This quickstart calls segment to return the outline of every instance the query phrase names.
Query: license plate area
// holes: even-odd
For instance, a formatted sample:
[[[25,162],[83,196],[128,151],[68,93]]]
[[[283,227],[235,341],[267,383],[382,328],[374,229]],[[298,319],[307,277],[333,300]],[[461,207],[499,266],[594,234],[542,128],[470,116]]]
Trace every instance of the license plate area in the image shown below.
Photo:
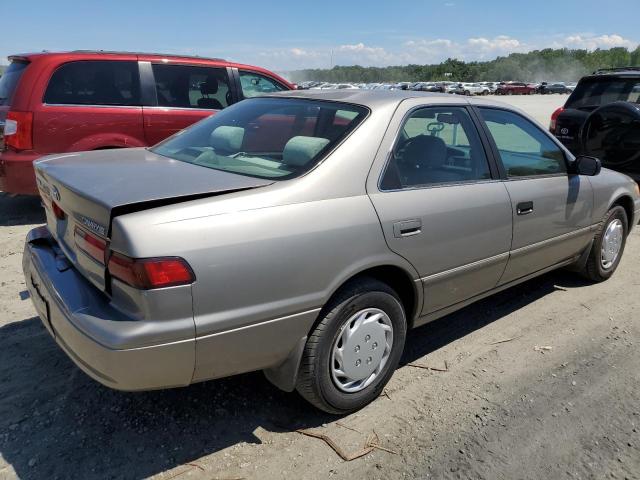
[[[51,333],[55,334],[51,324],[49,302],[43,294],[43,287],[41,282],[36,275],[32,271],[30,278],[30,290],[33,302],[37,312]]]

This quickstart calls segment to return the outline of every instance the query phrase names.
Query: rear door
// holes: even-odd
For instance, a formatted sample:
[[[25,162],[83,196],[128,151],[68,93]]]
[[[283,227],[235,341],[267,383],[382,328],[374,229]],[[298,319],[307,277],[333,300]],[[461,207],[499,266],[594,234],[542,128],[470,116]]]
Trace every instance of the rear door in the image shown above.
[[[381,147],[381,152],[390,152],[383,176],[368,180],[367,189],[381,222],[386,241],[391,249],[412,263],[421,277],[425,293],[422,313],[426,314],[437,311],[491,289],[496,286],[506,266],[512,233],[512,213],[507,191],[489,162],[484,143],[467,107],[455,106],[420,107],[407,111],[404,102],[396,113]]]
[[[130,60],[83,60],[68,62],[58,67],[52,74],[44,94],[41,104],[34,109],[33,130],[34,150],[43,153],[92,150],[102,148],[145,146],[145,142],[142,121],[142,112],[138,66],[133,55]]]
[[[158,62],[140,61],[142,81],[145,86],[144,127],[145,137],[149,145],[153,145],[196,122],[217,112],[236,101],[235,91],[230,80],[229,69],[223,66],[192,65]]]
[[[546,132],[520,114],[512,111],[489,107],[478,107],[479,112],[492,142],[496,157],[500,159],[506,186],[511,202],[513,214],[513,239],[509,262],[500,283],[506,283],[572,258],[587,246],[593,235],[590,222],[593,208],[593,195],[591,185],[587,178],[567,173],[567,163],[564,152]]]

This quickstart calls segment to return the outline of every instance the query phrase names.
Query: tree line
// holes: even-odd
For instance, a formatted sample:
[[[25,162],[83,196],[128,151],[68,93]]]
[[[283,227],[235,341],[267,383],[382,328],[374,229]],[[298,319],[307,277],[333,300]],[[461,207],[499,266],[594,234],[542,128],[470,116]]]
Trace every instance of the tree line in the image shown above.
[[[640,65],[640,46],[631,51],[623,47],[607,49],[598,49],[591,51],[579,49],[549,49],[537,50],[526,53],[515,53],[489,61],[466,62],[451,58],[439,64],[378,67],[346,66],[336,66],[330,69],[307,69],[288,72],[287,76],[294,82],[309,80],[332,82],[352,82],[357,83],[415,81],[436,81],[451,80],[468,82],[485,81],[500,81],[505,80],[538,82],[543,81],[562,81],[567,82],[576,81],[581,77],[598,69],[636,65]]]

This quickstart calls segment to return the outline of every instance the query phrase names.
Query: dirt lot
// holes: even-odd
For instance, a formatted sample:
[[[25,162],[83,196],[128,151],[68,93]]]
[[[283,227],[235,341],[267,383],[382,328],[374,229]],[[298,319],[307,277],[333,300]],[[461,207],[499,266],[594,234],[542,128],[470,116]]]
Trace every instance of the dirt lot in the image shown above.
[[[316,412],[295,394],[283,394],[256,373],[175,390],[133,394],[116,392],[100,386],[80,372],[55,345],[36,317],[26,294],[20,266],[23,237],[30,227],[43,221],[37,200],[11,197],[0,196],[0,478],[139,478],[153,476],[166,479],[393,478],[479,478],[483,479],[640,478],[640,326],[638,319],[640,312],[640,229],[631,235],[621,267],[612,280],[593,286],[570,273],[558,272],[541,277],[411,332],[402,365],[390,382],[386,394],[357,414],[338,418]],[[297,428],[325,434],[349,455],[362,449],[367,437],[375,431],[381,448],[350,462],[342,460],[323,440],[298,433]],[[546,122],[562,96],[508,98]]]

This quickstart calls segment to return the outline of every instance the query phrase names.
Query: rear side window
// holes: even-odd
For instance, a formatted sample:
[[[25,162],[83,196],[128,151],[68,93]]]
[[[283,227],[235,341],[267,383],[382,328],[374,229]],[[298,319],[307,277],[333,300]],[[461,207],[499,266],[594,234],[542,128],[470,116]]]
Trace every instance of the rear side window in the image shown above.
[[[136,106],[140,105],[140,94],[138,68],[136,62],[128,61],[78,61],[65,64],[58,68],[52,76],[44,96],[44,102],[48,104]]]
[[[563,151],[554,143],[548,135],[522,116],[508,111],[481,107],[480,110],[483,118],[494,140],[508,177],[522,177],[561,174],[566,172],[566,165]]]
[[[287,90],[285,86],[268,77],[254,72],[240,71],[239,73],[242,92],[245,98],[249,98],[263,94]]]
[[[586,109],[594,109],[606,104],[618,101],[625,101],[638,103],[640,95],[640,79],[600,78],[595,78],[581,81],[577,86],[574,92],[567,101],[567,108]]]
[[[399,135],[390,160],[380,185],[382,190],[395,190],[430,185],[487,180],[491,178],[488,162],[477,130],[466,109],[458,107],[426,107],[414,111],[404,124]]]
[[[13,61],[0,78],[0,106],[6,105],[10,105],[14,92],[23,73],[27,67],[29,63]]]
[[[172,65],[152,64],[155,80],[157,97],[159,106],[179,108],[223,109],[231,103],[231,93],[229,87],[228,77],[225,68],[218,68],[182,65]]]

